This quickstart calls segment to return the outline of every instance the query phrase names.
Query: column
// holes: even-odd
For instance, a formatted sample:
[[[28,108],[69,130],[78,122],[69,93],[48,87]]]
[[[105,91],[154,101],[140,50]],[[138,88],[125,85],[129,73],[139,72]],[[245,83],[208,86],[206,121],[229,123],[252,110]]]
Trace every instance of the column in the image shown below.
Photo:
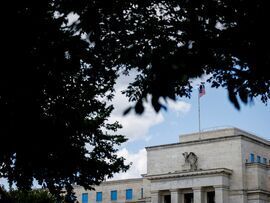
[[[171,192],[171,203],[182,203],[182,195],[180,190],[174,189],[169,191]]]
[[[161,196],[159,192],[160,191],[151,191],[151,203],[161,203]]]
[[[193,189],[193,191],[194,203],[203,203],[206,201],[204,201],[205,199],[204,194],[204,190],[203,192],[202,187],[196,187],[191,189]]]
[[[218,203],[228,203],[228,188],[227,188],[224,186],[215,186],[215,202]]]

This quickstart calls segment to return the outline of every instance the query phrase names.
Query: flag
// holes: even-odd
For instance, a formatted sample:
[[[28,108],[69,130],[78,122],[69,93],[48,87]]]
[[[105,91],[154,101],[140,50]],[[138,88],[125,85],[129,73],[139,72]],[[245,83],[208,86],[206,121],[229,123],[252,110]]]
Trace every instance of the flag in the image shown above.
[[[203,97],[201,96],[205,95],[206,91],[205,93],[205,87],[202,83],[199,87],[199,97]]]

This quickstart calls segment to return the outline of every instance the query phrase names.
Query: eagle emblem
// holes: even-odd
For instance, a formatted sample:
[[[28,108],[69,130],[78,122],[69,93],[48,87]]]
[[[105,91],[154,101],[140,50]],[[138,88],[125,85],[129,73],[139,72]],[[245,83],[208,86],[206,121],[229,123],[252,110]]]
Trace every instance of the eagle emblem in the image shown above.
[[[198,158],[195,153],[191,152],[190,153],[186,152],[182,154],[184,156],[185,160],[185,164],[183,166],[184,170],[188,170],[193,171],[197,170],[198,166],[197,164],[198,160]]]

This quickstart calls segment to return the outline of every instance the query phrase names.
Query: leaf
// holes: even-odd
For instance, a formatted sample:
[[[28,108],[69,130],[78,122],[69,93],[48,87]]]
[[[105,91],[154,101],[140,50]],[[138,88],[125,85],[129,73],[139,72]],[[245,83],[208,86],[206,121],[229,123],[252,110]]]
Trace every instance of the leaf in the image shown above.
[[[128,107],[123,113],[124,116],[128,114],[134,107]]]

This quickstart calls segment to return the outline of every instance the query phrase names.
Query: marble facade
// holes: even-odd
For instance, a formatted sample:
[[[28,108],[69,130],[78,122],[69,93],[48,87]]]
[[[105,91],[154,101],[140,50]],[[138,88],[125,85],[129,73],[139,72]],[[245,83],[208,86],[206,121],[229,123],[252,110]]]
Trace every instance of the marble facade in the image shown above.
[[[147,173],[142,176],[142,178],[136,179],[113,181],[108,181],[97,187],[95,191],[88,192],[79,187],[75,187],[76,193],[82,203],[81,197],[83,193],[89,193],[89,203],[91,202],[103,202],[107,203],[114,202],[131,202],[160,203],[270,203],[270,141],[236,128],[229,128],[192,134],[183,135],[179,137],[179,142],[177,143],[146,147],[147,153]],[[112,201],[108,193],[113,190],[117,190],[121,194],[117,200]],[[128,188],[133,188],[133,195],[132,199],[127,200],[123,192]],[[102,191],[104,198],[100,201],[95,198],[96,191]],[[92,200],[90,196],[93,196]]]

